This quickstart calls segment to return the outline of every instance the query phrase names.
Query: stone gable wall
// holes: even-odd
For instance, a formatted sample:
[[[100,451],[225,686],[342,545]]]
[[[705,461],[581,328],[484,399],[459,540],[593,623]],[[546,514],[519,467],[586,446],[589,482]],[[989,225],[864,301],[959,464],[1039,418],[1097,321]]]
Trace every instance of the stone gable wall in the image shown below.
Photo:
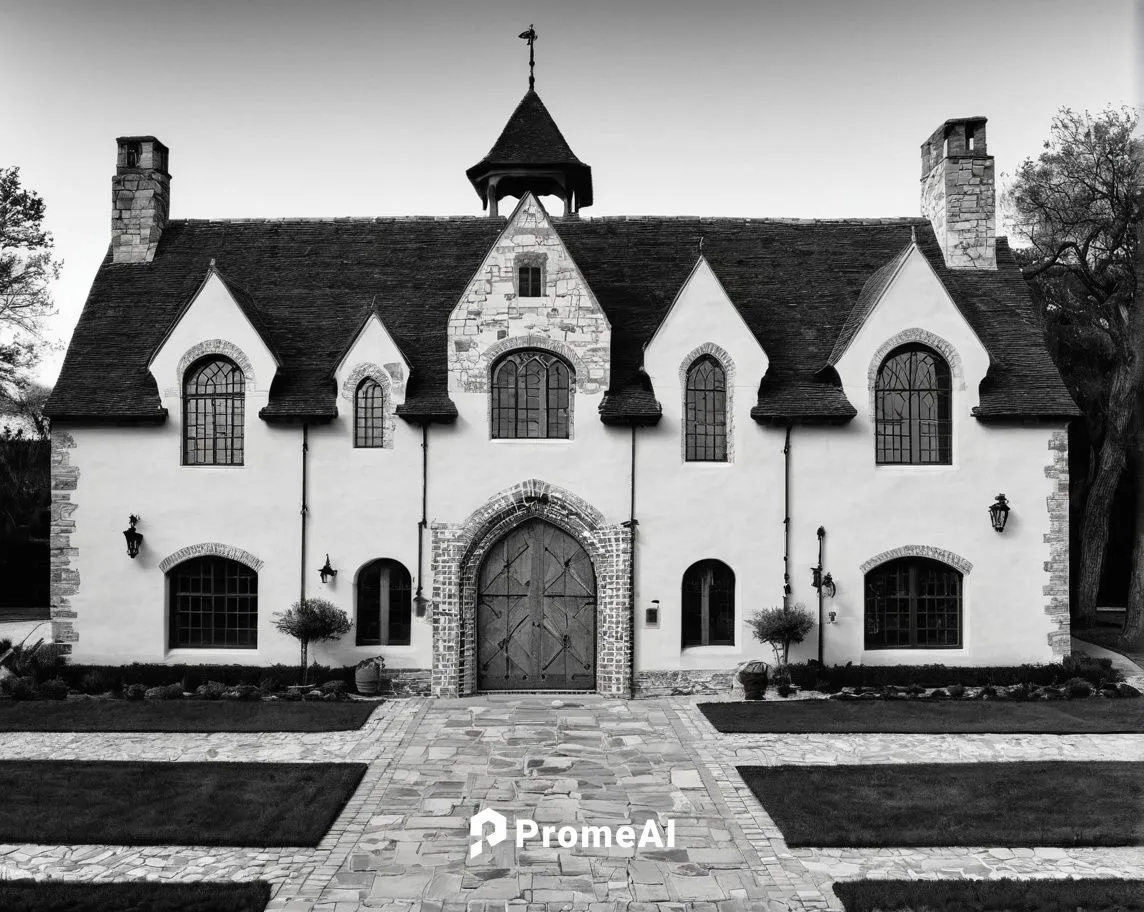
[[[510,347],[541,347],[561,353],[565,352],[576,373],[576,389],[582,393],[600,393],[609,386],[610,326],[603,312],[546,215],[534,199],[523,204],[465,292],[450,317],[448,328],[449,391],[486,393],[495,350],[503,355],[506,341]],[[516,267],[521,264],[542,265],[545,294],[540,297],[519,297],[516,286]],[[551,345],[537,344],[539,340],[550,340]],[[519,340],[518,346],[507,340]]]

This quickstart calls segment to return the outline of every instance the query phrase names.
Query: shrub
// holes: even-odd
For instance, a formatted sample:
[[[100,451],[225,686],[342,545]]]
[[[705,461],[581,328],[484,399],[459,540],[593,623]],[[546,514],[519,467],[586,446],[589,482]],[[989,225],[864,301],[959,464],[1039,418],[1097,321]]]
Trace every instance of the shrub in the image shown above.
[[[1122,680],[1122,676],[1119,671],[1113,668],[1111,658],[1098,658],[1082,654],[1074,654],[1064,658],[1062,665],[1064,677],[1069,678],[1082,678],[1095,687],[1100,686],[1102,682],[1116,682]]]
[[[793,687],[789,684],[784,682],[779,684],[776,689],[780,696],[784,698],[789,697],[793,692]]]
[[[199,698],[207,700],[220,700],[226,692],[226,685],[216,681],[208,681],[207,683],[199,686],[195,692]]]
[[[69,691],[68,685],[57,677],[40,684],[37,689],[38,695],[43,699],[63,700],[67,698]]]
[[[1068,699],[1081,699],[1090,697],[1093,692],[1093,687],[1088,680],[1078,677],[1067,680],[1063,685],[1065,693]]]
[[[320,690],[325,694],[332,694],[340,698],[344,696],[346,691],[346,686],[344,682],[337,680],[329,680],[320,685]]]
[[[187,693],[195,693],[200,685],[204,682],[201,674],[197,669],[191,668],[187,668],[182,675],[181,684],[182,690]]]
[[[346,613],[325,599],[309,599],[303,598],[292,605],[287,612],[275,614],[275,627],[281,632],[298,640],[300,645],[300,662],[301,682],[306,683],[307,660],[310,643],[338,639],[353,627]]]
[[[117,692],[121,686],[119,677],[109,669],[94,668],[89,671],[85,672],[79,682],[78,689],[85,694],[98,695],[108,692]]]
[[[278,682],[275,677],[268,675],[263,675],[258,685],[261,693],[264,697],[272,694],[280,688]]]
[[[1059,684],[1073,677],[1081,677],[1097,685],[1101,678],[1108,682],[1119,680],[1118,672],[1102,662],[1079,663],[1071,660],[1066,663],[1011,666],[968,666],[920,665],[876,666],[852,665],[823,667],[801,663],[788,666],[793,683],[810,690],[817,681],[824,680],[837,687],[880,687],[888,684],[897,685],[916,684],[927,688],[944,687],[953,684],[976,687],[989,685],[995,688],[1027,683],[1039,686]]]
[[[129,684],[124,691],[124,697],[128,700],[143,700],[147,691],[147,687],[141,683]]]
[[[128,665],[108,666],[80,664],[65,664],[57,674],[74,689],[79,690],[86,674],[95,671],[108,675],[124,685],[140,683],[148,687],[163,686],[182,679],[189,674],[198,675],[199,685],[205,681],[222,682],[226,687],[241,684],[259,685],[268,675],[274,679],[274,687],[279,688],[300,681],[300,671],[297,664],[264,667],[234,664],[227,665],[207,664],[198,665],[150,663],[133,663]],[[339,679],[352,686],[355,666],[338,666],[334,667],[311,665],[308,672],[316,680]]]
[[[815,625],[814,616],[801,602],[789,608],[778,607],[757,611],[749,618],[747,623],[756,639],[771,646],[775,655],[776,663],[782,666],[787,666],[790,646],[802,642]],[[804,666],[809,671],[817,672],[821,667],[816,663],[814,667]]]
[[[262,694],[259,688],[253,685],[245,684],[240,684],[228,690],[225,696],[240,701],[249,702],[261,700]]]
[[[33,679],[29,676],[13,676],[5,679],[1,682],[3,691],[14,700],[26,700],[33,699],[35,695],[35,687]]]
[[[947,687],[946,691],[949,697],[953,699],[961,699],[965,696],[966,688],[963,684],[954,684]]]

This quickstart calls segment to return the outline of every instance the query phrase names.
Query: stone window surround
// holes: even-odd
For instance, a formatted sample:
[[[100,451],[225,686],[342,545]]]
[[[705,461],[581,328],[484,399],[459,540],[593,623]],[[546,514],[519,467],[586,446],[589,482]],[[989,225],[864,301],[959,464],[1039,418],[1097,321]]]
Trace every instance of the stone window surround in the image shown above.
[[[361,382],[367,378],[375,380],[382,387],[383,399],[383,414],[384,418],[381,447],[353,447],[353,449],[367,451],[393,448],[396,434],[396,418],[393,393],[394,383],[388,370],[374,362],[359,362],[347,375],[341,387],[341,397],[349,403],[351,420],[349,430],[352,441],[355,432],[356,412],[356,391]]]
[[[176,377],[177,396],[182,397],[187,372],[194,363],[210,355],[218,355],[226,357],[233,361],[243,373],[246,386],[253,391],[257,385],[251,360],[239,347],[228,341],[221,339],[212,339],[197,343],[185,352],[178,362]]]
[[[569,346],[546,337],[531,334],[527,336],[510,337],[499,341],[488,348],[484,355],[486,376],[486,426],[489,440],[498,444],[542,443],[547,444],[569,443],[575,439],[575,401],[577,392],[582,392],[587,379],[588,373],[579,357]],[[492,437],[493,417],[493,398],[494,394],[493,371],[503,358],[517,351],[531,350],[544,351],[557,356],[565,362],[569,370],[568,436],[564,438],[496,438]]]
[[[680,443],[680,458],[683,463],[690,466],[716,466],[733,464],[735,460],[734,434],[734,391],[736,370],[734,361],[727,351],[713,342],[706,342],[693,349],[682,359],[678,371],[681,398]],[[725,374],[726,396],[726,460],[720,462],[708,461],[688,461],[686,457],[687,385],[687,374],[692,365],[703,355],[710,355],[720,364]]]
[[[202,542],[182,548],[172,553],[158,563],[159,570],[165,574],[180,563],[193,558],[204,556],[217,556],[236,561],[243,564],[256,572],[260,572],[264,564],[262,560],[241,548],[217,542]]]
[[[920,557],[939,561],[952,567],[965,575],[970,573],[973,567],[972,563],[954,552],[932,546],[915,544],[907,544],[896,548],[882,552],[868,559],[860,565],[859,570],[863,577],[871,570],[888,561],[904,557]]]
[[[529,296],[529,299],[535,299],[547,296],[548,291],[547,284],[547,254],[543,252],[526,252],[515,255],[513,262],[513,272],[512,277],[514,292],[517,298],[521,298],[519,283],[519,268],[524,267],[539,267],[541,272],[541,278],[540,282],[542,291],[541,295]]]
[[[596,692],[604,696],[628,697],[631,693],[633,623],[630,587],[632,537],[630,529],[620,524],[609,525],[600,512],[571,492],[537,479],[531,479],[495,495],[460,524],[436,523],[431,524],[431,555],[433,574],[433,656],[432,693],[438,696],[468,696],[476,693],[476,621],[477,577],[485,554],[504,534],[529,519],[540,518],[555,525],[573,537],[591,558],[597,582],[596,665]]]

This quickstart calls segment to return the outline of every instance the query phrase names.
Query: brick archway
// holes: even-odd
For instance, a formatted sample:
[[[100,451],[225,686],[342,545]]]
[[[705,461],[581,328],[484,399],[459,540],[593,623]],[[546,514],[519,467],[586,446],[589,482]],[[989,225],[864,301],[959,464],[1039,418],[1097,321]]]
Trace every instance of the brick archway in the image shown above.
[[[592,561],[597,580],[596,661],[596,690],[604,696],[628,697],[631,693],[632,615],[630,585],[631,531],[621,524],[608,524],[601,513],[573,493],[533,478],[497,494],[460,524],[434,523],[431,528],[433,584],[433,654],[432,691],[435,696],[467,696],[476,692],[476,626],[477,574],[488,549],[506,533],[529,519],[540,518],[567,532],[582,546]]]

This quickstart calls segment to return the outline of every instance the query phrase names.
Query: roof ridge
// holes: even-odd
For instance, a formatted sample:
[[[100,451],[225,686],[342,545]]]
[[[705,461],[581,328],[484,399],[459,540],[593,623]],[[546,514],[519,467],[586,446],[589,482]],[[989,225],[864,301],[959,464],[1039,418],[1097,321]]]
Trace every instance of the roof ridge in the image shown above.
[[[771,224],[845,226],[867,227],[882,225],[923,225],[929,222],[924,216],[857,218],[800,218],[756,216],[645,215],[580,216],[576,218],[566,218],[556,215],[550,217],[562,224],[616,222],[637,222],[696,221],[704,223]],[[350,223],[357,224],[431,222],[494,222],[488,215],[448,215],[358,216],[309,216],[170,219],[168,225],[206,225],[279,224]]]

